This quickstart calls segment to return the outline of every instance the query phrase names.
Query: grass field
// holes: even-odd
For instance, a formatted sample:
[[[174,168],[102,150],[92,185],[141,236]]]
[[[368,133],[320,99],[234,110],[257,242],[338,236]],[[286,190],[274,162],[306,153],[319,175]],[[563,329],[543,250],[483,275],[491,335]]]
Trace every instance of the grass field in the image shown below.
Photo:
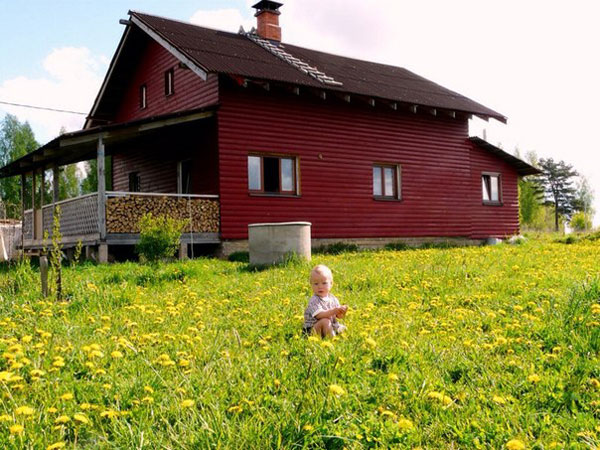
[[[117,449],[267,449],[353,449],[370,448],[431,449],[597,449],[600,443],[600,240],[563,243],[530,240],[522,245],[315,255],[312,262],[330,265],[335,275],[334,294],[349,306],[346,335],[325,341],[301,336],[302,314],[309,296],[308,264],[296,262],[262,271],[250,271],[246,264],[207,259],[151,267],[129,263],[104,266],[82,265],[64,270],[66,302],[40,299],[38,274],[28,265],[15,266],[0,273],[0,449],[112,448]]]

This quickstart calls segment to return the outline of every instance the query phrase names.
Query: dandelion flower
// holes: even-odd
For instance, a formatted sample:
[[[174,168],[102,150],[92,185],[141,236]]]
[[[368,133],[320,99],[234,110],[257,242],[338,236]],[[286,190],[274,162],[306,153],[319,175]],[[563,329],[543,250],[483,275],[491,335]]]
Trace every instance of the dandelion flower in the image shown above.
[[[65,393],[59,397],[59,399],[65,401],[72,400],[74,397],[72,393]]]
[[[532,383],[537,383],[542,379],[536,374],[532,374],[528,376],[527,380]]]
[[[401,418],[398,422],[398,427],[403,431],[408,431],[413,429],[414,427],[413,422],[410,420],[405,418]]]
[[[100,416],[103,418],[113,419],[118,417],[119,416],[119,412],[114,410],[106,410],[102,412],[101,411]]]
[[[28,406],[22,406],[17,408],[16,407],[15,414],[18,415],[23,415],[27,416],[32,415],[35,413],[35,410],[32,408]]]
[[[377,345],[376,341],[373,339],[369,337],[370,338],[365,339],[365,344],[370,347],[373,348],[375,348]]]
[[[12,421],[12,417],[11,416],[7,414],[2,414],[4,415],[0,415],[0,422],[5,422]]]
[[[189,408],[195,405],[195,401],[191,399],[186,399],[181,402],[181,407],[184,408]]]
[[[145,387],[144,385],[144,391],[150,393],[154,393],[154,389],[150,386],[146,385]]]
[[[518,439],[512,439],[506,443],[506,449],[509,450],[525,450],[526,448],[525,443],[522,441]]]
[[[399,376],[397,374],[393,373],[389,373],[387,377],[390,382],[397,381],[399,380]]]
[[[71,418],[65,415],[62,415],[55,419],[54,423],[59,424],[64,424],[70,422]]]
[[[346,393],[344,389],[340,386],[336,384],[333,384],[329,386],[329,393],[336,396],[341,396],[345,394]]]
[[[23,433],[24,431],[24,426],[19,424],[17,424],[10,426],[9,429],[10,434],[15,435],[19,435]]]
[[[73,417],[74,421],[82,424],[87,424],[90,422],[89,420],[84,414],[80,413],[75,413]]]
[[[315,428],[313,426],[309,424],[305,424],[302,429],[305,431],[311,431]]]
[[[498,404],[499,404],[503,405],[507,403],[506,402],[505,398],[502,397],[497,395],[495,395],[492,397],[492,401]]]
[[[111,353],[111,357],[115,358],[116,359],[121,358],[123,357],[123,353],[120,351],[116,350],[112,352]]]
[[[60,441],[62,442],[57,442],[48,446],[46,449],[47,450],[55,450],[64,448],[66,446],[65,442],[64,442]]]

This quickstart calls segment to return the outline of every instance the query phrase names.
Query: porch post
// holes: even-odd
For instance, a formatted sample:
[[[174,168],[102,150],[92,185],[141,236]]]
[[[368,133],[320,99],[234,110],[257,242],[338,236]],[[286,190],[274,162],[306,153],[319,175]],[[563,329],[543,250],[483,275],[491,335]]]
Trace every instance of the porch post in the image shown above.
[[[59,200],[59,168],[56,164],[54,167],[53,165],[53,204],[56,205],[56,204]]]
[[[102,136],[99,136],[97,146],[97,180],[98,184],[97,188],[98,208],[98,228],[100,236],[100,241],[98,247],[98,263],[106,263],[108,259],[108,250],[106,242],[106,220],[105,205],[106,197],[105,174],[105,149]]]
[[[25,224],[24,211],[25,211],[24,200],[25,192],[26,174],[22,173],[20,178],[21,180],[20,193],[21,193],[20,197],[21,203],[21,219],[22,224],[21,229],[21,251],[22,259],[24,259],[25,252],[24,249],[24,238]]]

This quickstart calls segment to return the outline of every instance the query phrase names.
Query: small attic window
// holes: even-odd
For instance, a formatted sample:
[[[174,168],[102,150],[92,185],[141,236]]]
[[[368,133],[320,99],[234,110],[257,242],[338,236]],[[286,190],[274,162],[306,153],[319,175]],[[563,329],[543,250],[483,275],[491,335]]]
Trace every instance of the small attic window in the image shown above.
[[[165,72],[164,78],[165,82],[165,96],[169,96],[174,94],[174,69],[172,68]]]
[[[140,109],[145,109],[147,106],[147,88],[146,84],[144,84],[140,86],[139,95],[139,103]]]

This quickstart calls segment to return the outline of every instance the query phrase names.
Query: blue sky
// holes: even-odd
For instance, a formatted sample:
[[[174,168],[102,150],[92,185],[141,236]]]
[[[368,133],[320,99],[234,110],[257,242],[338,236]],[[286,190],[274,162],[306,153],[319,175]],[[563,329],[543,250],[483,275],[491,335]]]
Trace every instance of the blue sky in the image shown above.
[[[174,0],[170,1],[160,0],[80,0],[76,1],[64,0],[0,0],[0,45],[0,81],[26,74],[33,77],[44,76],[41,62],[50,49],[74,45],[87,47],[95,53],[111,56],[117,45],[124,27],[119,24],[119,19],[126,19],[128,10],[137,10],[187,21],[199,9],[212,10],[226,8],[239,8],[242,13],[246,9],[244,0]]]
[[[596,132],[600,118],[597,106],[600,102],[600,64],[598,57],[600,3],[596,0],[505,0],[501,1],[457,0],[283,0],[280,19],[284,42],[344,55],[403,67],[483,104],[507,116],[509,123],[471,121],[471,134],[481,136],[485,128],[488,141],[511,152],[518,148],[521,152],[534,151],[541,157],[550,157],[567,161],[588,178],[596,193],[596,223],[600,225],[600,144]],[[0,0],[0,100],[85,112],[89,112],[124,28],[119,22],[132,9],[234,32],[242,25],[247,29],[254,24],[252,0]],[[0,119],[6,111],[30,122],[39,141],[43,143],[55,137],[62,126],[70,131],[81,128],[82,116],[44,112],[0,105]]]

